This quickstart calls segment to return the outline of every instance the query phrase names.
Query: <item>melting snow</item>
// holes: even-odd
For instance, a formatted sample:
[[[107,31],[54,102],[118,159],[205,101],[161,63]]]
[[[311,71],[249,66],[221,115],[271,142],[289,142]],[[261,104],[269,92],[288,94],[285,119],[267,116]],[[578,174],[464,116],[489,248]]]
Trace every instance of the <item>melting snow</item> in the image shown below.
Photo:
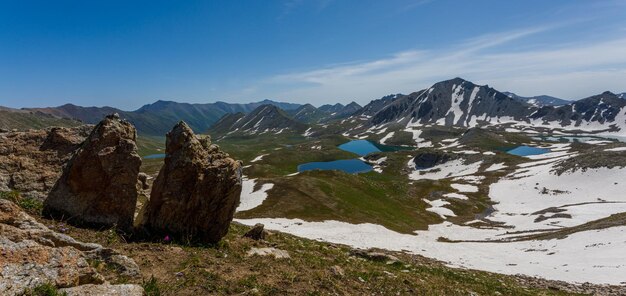
[[[248,179],[244,176],[242,179],[242,189],[240,197],[240,203],[235,212],[246,211],[252,209],[256,207],[260,206],[267,197],[267,191],[273,188],[274,184],[270,183],[263,184],[259,190],[253,191],[256,184],[256,179]]]
[[[249,162],[255,163],[253,162],[257,162],[263,159],[263,157],[268,155],[270,154],[262,154],[264,155],[260,155],[256,157],[252,160]]]

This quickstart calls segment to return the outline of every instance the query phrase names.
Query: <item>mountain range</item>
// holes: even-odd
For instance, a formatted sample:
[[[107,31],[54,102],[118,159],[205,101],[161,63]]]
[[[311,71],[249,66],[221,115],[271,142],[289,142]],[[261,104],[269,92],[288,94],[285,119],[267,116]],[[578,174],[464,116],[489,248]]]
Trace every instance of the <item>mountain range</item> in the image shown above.
[[[68,119],[94,124],[108,114],[117,113],[135,125],[140,134],[162,136],[181,120],[185,120],[193,130],[200,133],[208,131],[221,134],[237,131],[253,134],[268,131],[299,131],[310,125],[327,123],[336,120],[358,120],[362,128],[389,126],[397,128],[432,124],[437,125],[471,127],[479,125],[509,122],[560,128],[626,132],[624,108],[626,104],[625,93],[617,94],[607,92],[576,101],[569,101],[549,96],[523,97],[510,92],[501,92],[486,85],[477,85],[460,77],[435,83],[429,88],[407,94],[393,94],[374,100],[362,107],[356,103],[324,105],[317,108],[310,104],[297,104],[265,100],[253,103],[239,104],[220,102],[204,104],[195,104],[161,101],[146,105],[134,111],[125,111],[111,107],[84,107],[68,104],[57,107],[13,109],[3,107],[2,112],[12,113],[14,122],[28,122],[40,119],[49,122],[65,118],[64,124],[70,124]],[[2,126],[11,126],[9,121]]]
[[[271,104],[286,110],[298,109],[300,104],[287,103],[268,100],[244,104],[239,104],[219,102],[204,104],[193,104],[159,100],[151,104],[145,105],[134,111],[125,111],[111,107],[84,107],[68,104],[57,107],[39,108],[26,108],[22,110],[52,115],[59,118],[65,118],[77,120],[85,123],[94,124],[98,122],[108,114],[117,113],[123,118],[134,124],[140,134],[162,136],[166,134],[178,121],[183,120],[196,132],[204,132],[220,118],[226,114],[241,112],[248,113],[263,105]]]

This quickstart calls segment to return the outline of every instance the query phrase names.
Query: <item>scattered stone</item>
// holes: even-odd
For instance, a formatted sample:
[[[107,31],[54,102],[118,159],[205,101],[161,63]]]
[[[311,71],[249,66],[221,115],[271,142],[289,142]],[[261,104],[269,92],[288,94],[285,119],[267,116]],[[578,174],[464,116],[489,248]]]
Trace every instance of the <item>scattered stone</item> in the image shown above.
[[[73,156],[66,166],[61,177],[54,186],[44,204],[44,215],[67,220],[73,223],[99,227],[111,227],[116,226],[123,230],[130,230],[132,226],[138,193],[136,188],[141,160],[137,153],[136,138],[136,130],[129,122],[122,120],[116,115],[109,115],[97,125],[81,147]]]
[[[381,252],[377,252],[362,250],[354,249],[350,251],[351,255],[367,259],[373,261],[381,262],[385,262],[388,264],[392,264],[400,261],[399,260],[398,258],[392,255],[386,254]]]
[[[339,265],[335,265],[331,267],[330,270],[332,274],[339,277],[343,277],[345,274],[345,273],[342,267],[338,266]]]
[[[152,186],[151,196],[146,207],[141,224],[150,235],[162,237],[169,235],[174,239],[206,243],[216,243],[227,234],[229,226],[239,202],[241,190],[241,163],[230,158],[227,154],[216,149],[211,150],[210,138],[206,137],[197,137],[185,122],[180,121],[167,135],[165,162]]]
[[[266,233],[264,229],[264,225],[260,223],[257,223],[254,227],[244,234],[244,237],[246,237],[250,238],[254,240],[264,240],[265,238]]]
[[[290,256],[288,252],[284,250],[277,249],[272,247],[268,247],[266,248],[254,248],[250,249],[247,253],[247,257],[250,257],[255,255],[262,256],[272,256],[277,259],[286,259],[290,258]]]
[[[98,285],[88,284],[70,288],[64,288],[59,290],[60,293],[66,293],[67,296],[84,296],[88,295],[93,296],[140,296],[144,295],[144,290],[141,286],[133,284],[127,284],[113,285],[106,283],[108,284]]]
[[[110,249],[105,248],[98,244],[78,242],[69,236],[52,231],[21,210],[18,206],[7,200],[0,199],[0,295],[14,295],[42,284],[53,283],[59,288],[74,287],[87,284],[98,285],[105,283],[102,275],[89,265],[89,260],[95,260],[100,261],[119,270],[120,274],[135,277],[140,274],[138,266],[133,260]]]

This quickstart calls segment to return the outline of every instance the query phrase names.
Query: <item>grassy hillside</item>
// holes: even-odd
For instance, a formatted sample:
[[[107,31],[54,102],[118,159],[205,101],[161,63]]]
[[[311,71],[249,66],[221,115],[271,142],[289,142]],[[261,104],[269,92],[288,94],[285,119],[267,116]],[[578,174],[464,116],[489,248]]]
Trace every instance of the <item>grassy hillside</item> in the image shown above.
[[[386,255],[371,256],[357,252],[345,246],[307,240],[280,233],[270,233],[264,242],[241,237],[250,228],[236,224],[231,225],[230,232],[219,244],[210,246],[189,246],[177,243],[149,242],[131,242],[108,230],[97,231],[77,228],[54,221],[41,219],[46,225],[67,229],[66,233],[80,240],[97,243],[113,248],[134,259],[140,267],[142,279],[132,279],[119,276],[114,269],[100,262],[90,262],[113,283],[141,283],[150,295],[369,295],[575,295],[558,290],[558,285],[540,281],[525,281],[521,278],[478,271],[450,268],[440,263],[420,256],[398,253],[382,252]],[[270,256],[247,255],[252,248],[275,248],[289,253],[289,258],[277,259]]]
[[[38,129],[46,128],[55,126],[60,127],[69,127],[81,125],[82,123],[73,120],[56,118],[52,116],[40,113],[34,112],[10,111],[4,110],[0,110],[0,128],[8,130],[17,129],[17,130]]]

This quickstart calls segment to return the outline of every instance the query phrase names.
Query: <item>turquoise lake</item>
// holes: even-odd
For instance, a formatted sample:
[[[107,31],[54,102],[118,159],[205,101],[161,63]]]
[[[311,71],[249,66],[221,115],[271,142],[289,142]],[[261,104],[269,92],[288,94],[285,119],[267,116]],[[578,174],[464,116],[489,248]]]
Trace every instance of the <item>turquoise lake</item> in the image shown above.
[[[548,149],[535,147],[527,146],[519,146],[506,152],[509,154],[520,156],[538,155],[543,154],[550,152],[550,150]]]

